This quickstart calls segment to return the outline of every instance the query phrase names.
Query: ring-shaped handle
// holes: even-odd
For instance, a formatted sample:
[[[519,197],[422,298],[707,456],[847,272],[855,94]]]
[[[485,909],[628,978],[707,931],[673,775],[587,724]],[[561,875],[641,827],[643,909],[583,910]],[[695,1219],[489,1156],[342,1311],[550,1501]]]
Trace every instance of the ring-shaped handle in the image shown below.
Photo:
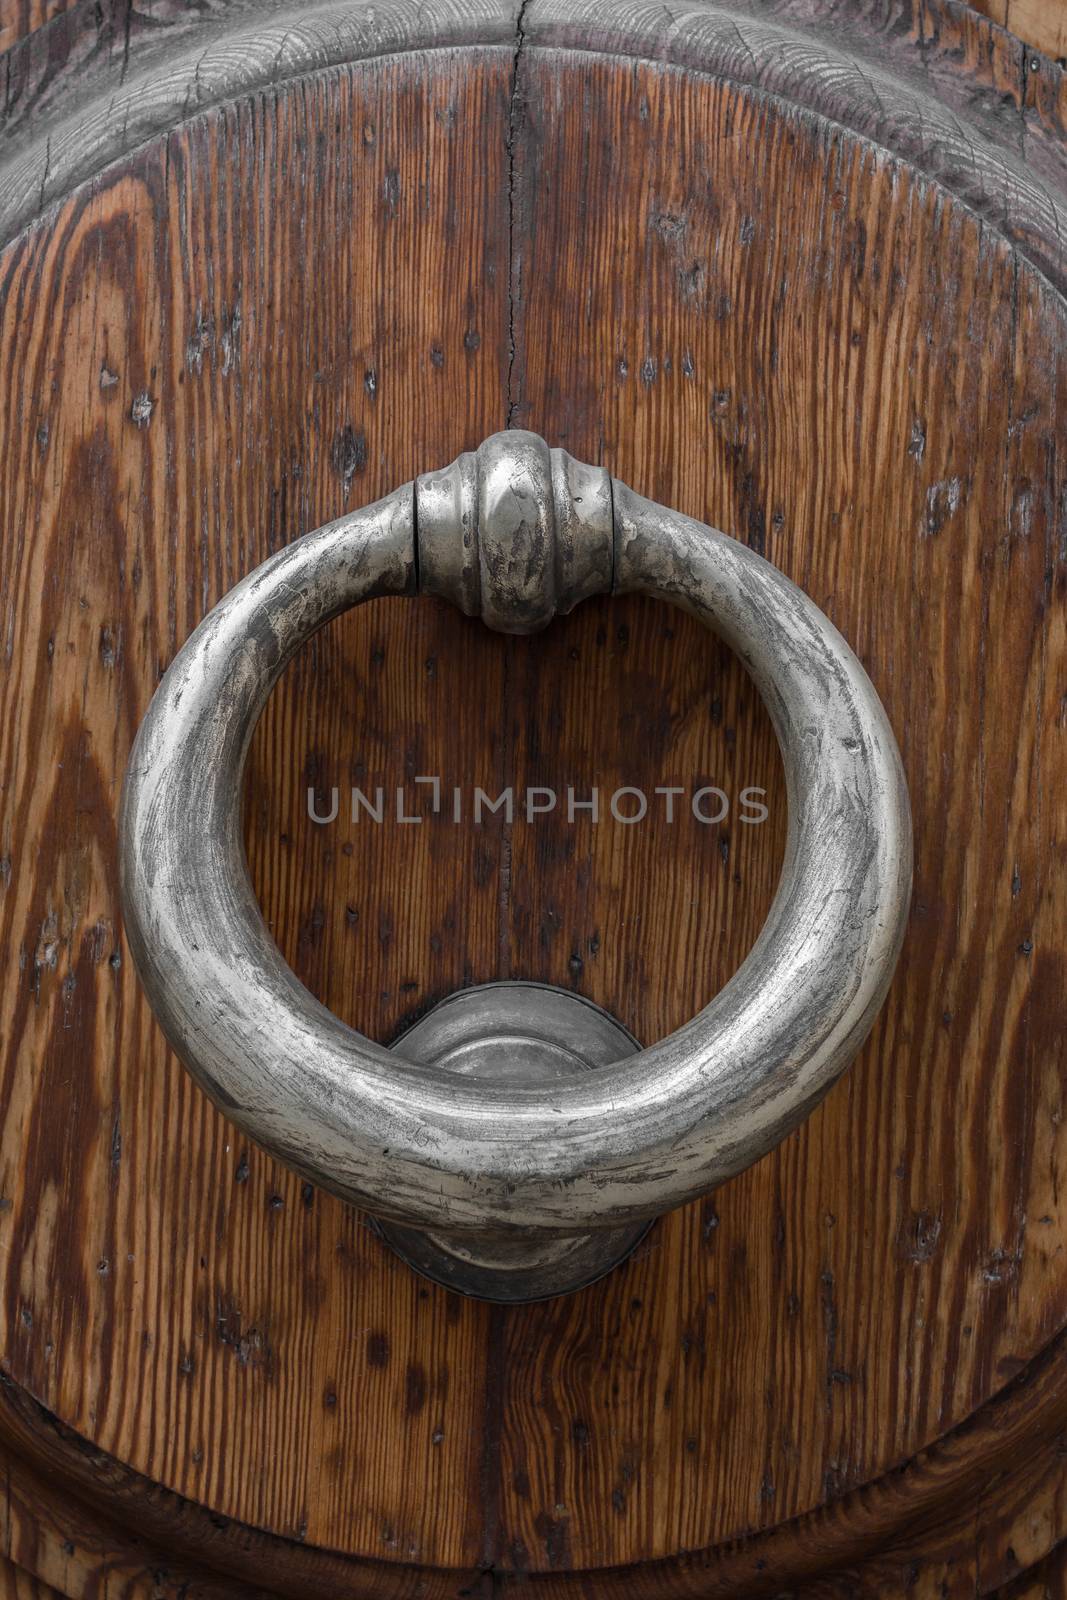
[[[912,864],[910,812],[900,755],[880,700],[856,656],[816,605],[771,564],[724,534],[651,502],[528,434],[509,431],[453,465],[292,543],[237,585],[199,625],[164,676],[134,743],[122,804],[121,857],[126,933],[151,1004],[172,1046],[215,1102],[254,1139],[309,1179],[386,1219],[424,1229],[564,1234],[636,1223],[710,1190],[761,1156],[800,1122],[853,1057],[868,1033],[894,970],[908,910]],[[529,632],[588,593],[641,591],[682,607],[718,633],[741,657],[766,703],[783,752],[789,807],[788,841],[779,887],[765,925],[740,970],[696,1017],[672,1035],[612,1065],[537,1086],[490,1082],[404,1061],[345,1025],[307,991],[281,957],[252,891],[242,837],[242,774],[254,726],[285,665],[316,630],[344,610],[379,595],[443,594],[502,628]]]

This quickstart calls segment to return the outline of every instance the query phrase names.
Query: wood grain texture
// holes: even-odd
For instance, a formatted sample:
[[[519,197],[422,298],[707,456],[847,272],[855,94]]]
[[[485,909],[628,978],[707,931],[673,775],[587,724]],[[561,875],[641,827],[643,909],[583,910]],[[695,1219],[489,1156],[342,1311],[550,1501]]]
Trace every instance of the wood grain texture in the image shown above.
[[[5,1439],[0,1446],[0,1481],[3,1485],[0,1550],[15,1566],[71,1598],[120,1592],[132,1600],[231,1600],[280,1594],[314,1600],[379,1596],[392,1600],[457,1600],[465,1587],[478,1595],[482,1582],[479,1572],[432,1571],[401,1562],[341,1556],[232,1522],[209,1507],[162,1488],[73,1434],[5,1377],[0,1384]],[[28,1449],[37,1465],[27,1466]]]
[[[63,1600],[62,1594],[50,1586],[42,1583],[26,1571],[5,1560],[0,1560],[0,1597],[4,1600]]]
[[[73,0],[3,0],[0,4],[0,52],[7,51],[18,41],[32,34],[53,18],[67,11]]]
[[[1067,18],[1061,0],[965,0],[959,0],[958,10],[971,9],[1008,31],[1019,41],[1055,60],[1067,56]],[[3,0],[0,4],[0,51],[9,49],[15,42],[32,34],[53,18],[72,9],[75,0]],[[122,17],[122,26],[134,35],[144,26],[169,18],[174,9],[167,0],[144,0],[138,7],[128,0],[96,6],[93,25],[99,27],[101,17],[109,12],[115,17]]]
[[[431,1297],[379,1248],[353,1213],[333,1209],[246,1151],[160,1050],[117,936],[110,819],[102,841],[84,817],[112,818],[131,729],[164,662],[202,609],[281,541],[341,510],[348,495],[409,477],[427,460],[456,453],[426,430],[396,445],[412,406],[443,429],[466,411],[454,399],[469,384],[473,412],[493,405],[503,330],[479,281],[506,260],[500,165],[480,171],[464,160],[465,134],[506,110],[511,57],[467,61],[453,78],[415,62],[322,85],[292,126],[274,107],[255,105],[205,123],[99,193],[85,192],[24,262],[57,309],[48,348],[30,349],[25,375],[42,399],[53,393],[47,373],[64,349],[82,349],[81,420],[67,423],[63,397],[10,441],[30,451],[50,538],[8,547],[2,612],[29,647],[6,681],[67,750],[27,765],[28,788],[5,792],[4,860],[51,851],[54,865],[39,877],[12,866],[3,944],[23,969],[6,1038],[34,1073],[29,1102],[7,1081],[10,1170],[1,1191],[26,1197],[3,1240],[16,1310],[12,1366],[30,1361],[32,1390],[124,1459],[135,1434],[154,1439],[147,1473],[240,1520],[345,1548],[359,1541],[383,1556],[459,1565],[476,1549],[482,1386],[476,1354],[483,1315]],[[407,319],[391,287],[407,264],[435,275],[453,254],[464,264],[445,303],[411,283]],[[280,174],[281,209],[234,182],[234,152],[250,153]],[[88,671],[108,706],[107,725],[90,736],[79,712]],[[102,1081],[75,1079],[64,1041],[81,1057],[88,1037],[100,1038]],[[382,1460],[398,1424],[409,1440],[403,1497]],[[77,1254],[57,1217],[70,1204],[97,1217]],[[30,723],[5,717],[5,773],[17,771]],[[93,293],[68,300],[63,283],[70,268],[93,278]],[[83,762],[95,801],[65,784],[68,761]],[[238,266],[232,253],[258,214],[260,240]],[[436,144],[442,157],[432,195],[425,189],[423,161]],[[57,592],[45,574],[68,566],[74,583]],[[426,612],[400,610],[401,627],[426,628]],[[361,1287],[368,1264],[378,1283],[378,1310]],[[79,461],[89,470],[88,488],[69,498]],[[44,1109],[59,1094],[66,1112],[56,1125]],[[5,302],[14,310],[24,285],[9,280]],[[458,1522],[444,1484],[470,1508]],[[349,152],[348,165],[329,159],[334,141]],[[451,1349],[434,1356],[438,1323]],[[239,1429],[224,1449],[219,1427]],[[374,400],[365,380],[381,371]]]
[[[1059,0],[971,0],[975,10],[1000,25],[1030,46],[1054,59],[1061,60],[1067,55],[1067,12]]]
[[[368,10],[359,0],[319,0],[295,8],[290,0],[157,0],[150,13],[137,13],[120,0],[75,9],[68,26],[39,30],[7,55],[2,123],[5,182],[0,194],[0,241],[123,154],[187,119],[261,85],[279,86],[334,65],[398,51],[480,44],[507,45],[519,53],[560,46],[604,50],[719,73],[830,118],[900,153],[1007,234],[1024,254],[1063,287],[1058,198],[1049,186],[1048,165],[1062,178],[1062,138],[1048,138],[1047,112],[1051,100],[1054,135],[1064,132],[1060,98],[1047,92],[1036,105],[1031,80],[1052,63],[1031,60],[1020,40],[992,27],[959,0],[928,6],[924,0],[756,0],[741,9],[727,0],[673,0],[668,8],[643,0],[440,0],[414,9],[403,0],[386,0]]]
[[[301,1600],[357,1600],[370,1594],[396,1600],[448,1600],[534,1592],[550,1600],[606,1595],[700,1597],[796,1595],[804,1600],[848,1600],[877,1594],[883,1600],[1007,1594],[1044,1566],[1025,1567],[1035,1548],[1046,1549],[1048,1529],[1062,1526],[1066,1340],[1062,1337],[978,1414],[910,1465],[905,1481],[896,1473],[835,1500],[815,1515],[770,1531],[737,1549],[703,1552],[667,1563],[632,1566],[614,1574],[521,1574],[499,1570],[447,1573],[347,1558],[251,1530],[159,1488],[72,1435],[6,1378],[0,1388],[4,1408],[2,1545],[18,1566],[72,1596],[95,1595],[121,1582],[123,1594],[137,1600],[236,1600],[236,1596],[286,1595]],[[1059,1432],[1041,1443],[1034,1432],[1035,1417]],[[909,1525],[900,1518],[905,1487]],[[41,1470],[26,1467],[27,1450]]]
[[[1026,799],[1049,751],[1063,752],[1059,685],[1050,692],[1042,632],[1061,628],[1055,498],[1036,546],[1030,511],[1054,431],[1063,337],[1036,337],[1036,321],[1057,304],[1014,258],[924,184],[830,132],[700,84],[675,97],[671,78],[579,60],[544,65],[535,53],[527,61],[526,139],[517,156],[519,347],[513,418],[521,426],[552,416],[561,441],[580,454],[593,417],[611,468],[649,493],[752,540],[845,626],[901,731],[917,823],[916,909],[901,972],[866,1060],[801,1137],[715,1198],[713,1223],[692,1211],[682,1252],[633,1315],[642,1358],[634,1381],[657,1412],[619,1439],[641,1402],[623,1383],[625,1334],[590,1375],[579,1309],[534,1390],[517,1354],[540,1343],[520,1327],[505,1371],[522,1371],[511,1444],[517,1473],[545,1396],[582,1377],[596,1441],[560,1457],[521,1525],[521,1549],[537,1550],[535,1517],[551,1493],[570,1510],[570,1526],[598,1533],[575,1560],[616,1559],[618,1523],[644,1540],[641,1438],[678,1436],[677,1541],[692,1547],[733,1502],[737,1521],[718,1523],[717,1538],[793,1514],[864,1475],[864,1462],[897,1460],[973,1406],[1001,1364],[1042,1343],[1060,1317],[1049,1301],[1059,1246],[1056,1156],[1036,1157],[1043,1093],[1059,1104],[1060,1020],[1038,1041],[1033,1024],[1063,987],[1056,919],[1041,940],[1026,929],[1048,901],[1061,823]],[[1035,697],[1026,753],[1005,745],[1000,714],[985,709],[992,679]],[[1036,1046],[1033,1113],[1019,1124],[1018,1074]],[[611,102],[612,141],[590,138],[586,106]],[[950,661],[961,630],[977,674],[961,684]],[[961,1093],[989,1132],[938,1113]],[[978,556],[977,503],[998,530],[988,556]],[[628,218],[617,249],[604,249],[603,213]],[[796,1367],[797,1351],[820,1349],[822,1383]],[[577,149],[583,166],[573,187],[553,178]],[[673,1282],[675,1346],[658,1315]],[[992,798],[999,791],[997,830],[977,826]],[[1048,1246],[1022,1240],[1042,1214]],[[1025,968],[1043,942],[1046,980]],[[876,1301],[855,1293],[860,1280],[880,1285]],[[869,1363],[876,1350],[888,1352],[880,1380]],[[744,1438],[739,1457],[724,1456],[724,1441]],[[550,335],[561,324],[573,331],[566,347]],[[613,1524],[603,1488],[612,1470]]]
[[[1023,1574],[1010,1586],[1002,1591],[1002,1600],[1063,1600],[1067,1593],[1067,1546],[1060,1544],[1037,1567]]]
[[[10,401],[0,442],[0,945],[3,949],[0,1352],[13,1387],[6,1437],[199,1567],[227,1574],[217,1592],[445,1594],[472,1587],[642,1595],[766,1593],[905,1543],[908,1528],[970,1495],[954,1556],[933,1540],[923,1580],[974,1541],[974,1501],[994,1471],[1046,1498],[1027,1556],[1037,1561],[1061,1531],[1060,1370],[1039,1360],[1065,1320],[1062,1196],[1064,746],[1063,321],[1053,238],[1015,238],[972,207],[978,162],[960,192],[834,118],[859,79],[782,94],[783,61],[717,78],[619,55],[607,31],[565,50],[575,20],[531,5],[508,41],[333,67],[220,104],[101,172],[3,252],[0,354]],[[284,1173],[227,1129],[158,1041],[117,928],[113,819],[129,739],[163,668],[198,617],[242,574],[286,540],[469,446],[510,420],[763,549],[829,612],[867,663],[900,735],[916,805],[918,888],[904,966],[870,1046],[822,1109],[774,1156],[706,1203],[665,1220],[626,1269],[576,1299],[510,1312],[465,1304],[411,1279],[352,1213]],[[770,901],[783,845],[784,797],[768,722],[736,662],[682,617],[634,601],[585,605],[539,640],[501,640],[436,605],[381,602],[331,626],[287,673],[256,738],[248,804],[249,859],[268,919],[300,977],[342,1016],[383,1039],[457,984],[514,973],[579,987],[650,1040],[686,1019],[743,959]],[[312,825],[305,790],[393,785],[429,771],[464,786],[751,783],[768,788],[767,828],[537,824]],[[1030,115],[1049,175],[1058,158],[1051,100]],[[1005,1488],[1005,1546],[1021,1536],[1024,1499]],[[950,73],[948,10],[926,70]],[[992,1400],[1021,1373],[1011,1428]],[[127,1556],[132,1593],[151,1568],[145,1552]],[[975,91],[979,121],[998,91],[993,75]],[[678,58],[698,48],[679,7]],[[92,1562],[61,1582],[93,1593]]]

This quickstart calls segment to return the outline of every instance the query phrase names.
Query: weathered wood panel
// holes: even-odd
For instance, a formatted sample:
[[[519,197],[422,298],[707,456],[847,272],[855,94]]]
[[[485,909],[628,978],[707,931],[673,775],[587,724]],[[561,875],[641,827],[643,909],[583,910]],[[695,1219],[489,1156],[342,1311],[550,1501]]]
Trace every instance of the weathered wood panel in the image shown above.
[[[1059,0],[972,0],[974,9],[1014,34],[1029,45],[1055,59],[1067,57],[1067,13]]]
[[[500,417],[504,303],[491,278],[507,271],[502,151],[481,167],[465,158],[477,131],[506,115],[510,57],[440,66],[417,61],[328,79],[283,101],[270,97],[208,120],[80,197],[11,256],[3,292],[17,344],[5,353],[8,414],[4,523],[3,904],[6,1149],[0,1192],[18,1202],[0,1216],[11,1316],[3,1354],[31,1390],[101,1445],[222,1513],[293,1537],[451,1566],[477,1558],[484,1311],[430,1296],[373,1241],[356,1215],[330,1205],[244,1147],[160,1047],[120,942],[114,871],[114,811],[131,734],[161,668],[204,608],[279,543],[457,449],[475,417]],[[373,652],[374,629],[385,626],[390,658],[417,683],[434,651],[458,666],[465,646],[432,609],[353,618],[348,682]],[[356,951],[361,991],[394,1018],[404,1003],[378,919],[405,924],[409,864],[400,856],[395,890],[371,903]],[[491,889],[479,900],[467,865],[453,887],[467,922],[441,959],[477,959],[479,930],[495,961],[497,908]],[[263,878],[268,904],[283,878],[287,849],[274,835]],[[303,783],[304,748],[291,747],[268,781]],[[277,173],[276,204],[260,181],[244,182],[245,168]],[[366,967],[367,948],[387,956],[381,974]],[[403,1437],[403,1457],[381,1458]],[[24,317],[26,294],[42,315]]]
[[[646,492],[749,539],[822,603],[860,651],[904,740],[918,839],[914,916],[901,971],[872,1045],[800,1136],[699,1210],[663,1226],[652,1290],[595,1318],[577,1304],[561,1310],[547,1339],[541,1312],[514,1327],[508,1470],[526,1480],[538,1421],[560,1440],[509,1535],[526,1560],[544,1563],[555,1538],[578,1564],[619,1560],[625,1547],[656,1537],[644,1491],[653,1467],[670,1463],[676,1539],[688,1547],[798,1513],[935,1436],[1059,1325],[1058,1111],[1062,1068],[1063,955],[1056,917],[1063,818],[1040,774],[1064,759],[1061,674],[1047,669],[1064,638],[1054,441],[1063,380],[1063,335],[1037,332],[1057,304],[1000,244],[892,164],[765,105],[654,72],[530,56],[523,81],[524,139],[518,159],[520,353],[513,414],[518,425],[547,425],[579,456],[600,442],[611,469]],[[672,914],[654,943],[673,979],[690,935]],[[1028,710],[1011,739],[998,700],[1008,683]],[[611,140],[594,136],[588,107],[610,107]],[[553,879],[543,859],[528,874],[549,896]],[[519,1351],[546,1351],[533,1382]],[[572,184],[557,181],[576,151],[583,163]],[[596,995],[635,1006],[632,988]],[[742,932],[726,910],[725,942]],[[604,215],[627,219],[605,238]]]
[[[639,1562],[618,1593],[753,1593],[899,1543],[908,1515],[934,1517],[1061,1429],[1053,1379],[1035,1377],[1010,1432],[973,1421],[1063,1326],[1064,828],[1063,304],[1028,255],[950,188],[810,109],[750,84],[538,45],[530,6],[510,44],[333,68],[210,110],[91,181],[3,252],[0,352],[9,404],[0,438],[0,940],[6,961],[0,1027],[5,1135],[0,1173],[1,1350],[11,1383],[104,1452],[79,1488],[119,1498],[126,1518],[230,1577],[292,1593],[439,1592],[544,1573],[544,1595],[577,1592],[571,1573]],[[512,1312],[467,1305],[412,1280],[353,1213],[295,1181],[232,1133],[162,1048],[125,957],[117,915],[113,818],[129,740],[162,669],[200,614],[243,573],[286,540],[511,423],[525,425],[765,551],[829,612],[867,662],[901,737],[917,814],[918,888],[905,962],[877,1032],[852,1072],[797,1137],[710,1201],[662,1222],[625,1270],[576,1299]],[[435,605],[382,602],[335,624],[293,665],[255,741],[248,807],[249,859],[268,918],[295,969],[342,1017],[383,1039],[456,984],[515,973],[578,987],[650,1040],[686,1019],[741,961],[767,910],[781,856],[785,804],[770,727],[735,660],[682,617],[633,601],[587,605],[537,640],[503,641]],[[309,821],[305,791],[393,788],[428,773],[463,788],[766,787],[766,828],[664,820],[453,824],[449,809],[416,825]],[[1056,1536],[1062,1458],[1041,1456],[1049,1510],[1021,1559],[1037,1561]],[[125,1553],[123,1571],[138,1594],[150,1556]],[[92,1593],[89,1560],[56,1584]],[[1014,1499],[995,1568],[1024,1518]]]
[[[1067,1548],[1061,1544],[1036,1568],[1020,1576],[1018,1580],[1002,1592],[1002,1600],[1062,1600],[1067,1593]]]
[[[40,1582],[26,1571],[5,1560],[0,1559],[0,1597],[4,1600],[63,1600],[60,1592]]]
[[[968,0],[955,0],[958,10],[972,9],[1014,34],[1017,38],[1054,59],[1067,55],[1067,22],[1061,0]],[[0,50],[5,50],[18,39],[29,35],[53,18],[71,9],[74,0],[4,0],[0,5]],[[135,8],[131,0],[120,0],[120,9],[126,13],[131,32],[167,13],[168,5],[157,0],[149,0]],[[116,9],[113,0],[106,6],[97,6],[97,12]]]
[[[52,18],[61,14],[69,8],[72,0],[4,0],[0,7],[0,51],[6,51],[16,42],[34,32]]]

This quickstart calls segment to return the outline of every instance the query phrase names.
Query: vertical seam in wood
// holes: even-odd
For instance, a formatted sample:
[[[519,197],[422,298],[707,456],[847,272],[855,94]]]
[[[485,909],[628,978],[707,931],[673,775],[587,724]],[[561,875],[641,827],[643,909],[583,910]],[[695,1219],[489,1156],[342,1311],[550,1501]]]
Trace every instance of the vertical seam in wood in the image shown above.
[[[508,368],[507,372],[505,428],[513,428],[518,404],[515,376],[516,358],[516,305],[520,297],[517,292],[521,271],[521,257],[516,245],[516,186],[515,153],[524,120],[521,79],[522,63],[526,42],[526,18],[530,0],[520,0],[516,18],[506,142],[507,204]],[[505,815],[501,835],[498,901],[498,978],[510,977],[510,947],[509,926],[512,846],[511,827]],[[509,681],[510,647],[506,644],[504,656],[502,766],[506,785],[509,750],[511,695]]]
[[[491,1304],[488,1308],[486,1331],[486,1359],[481,1484],[483,1515],[481,1572],[494,1592],[499,1578],[496,1568],[503,1536],[500,1481],[504,1402],[506,1385],[506,1307]]]
[[[131,26],[134,0],[126,0],[123,17],[123,45],[122,64],[119,80],[120,84],[125,84],[129,70],[131,46]],[[98,14],[98,28],[99,26],[99,12]]]
[[[525,22],[530,0],[521,0],[517,15],[507,133],[508,234],[508,359],[506,428],[512,428],[518,405],[518,396],[515,389],[516,341],[516,306],[518,281],[521,275],[521,258],[516,248],[515,163],[515,149],[524,118],[521,91],[521,70],[526,41]]]
[[[488,1313],[482,1464],[483,1539],[482,1574],[489,1594],[496,1594],[504,1581],[496,1568],[503,1538],[500,1479],[505,1397],[506,1325],[504,1307],[491,1306]],[[516,309],[522,260],[516,246],[516,146],[524,120],[521,73],[526,40],[525,23],[530,0],[520,0],[516,18],[506,142],[507,192],[507,245],[508,355],[505,428],[513,428],[518,405],[516,382]],[[498,975],[502,978],[509,976],[510,960],[509,922],[511,874],[511,831],[505,815],[501,838],[498,940]],[[502,756],[506,784],[510,735],[510,642],[505,640]]]

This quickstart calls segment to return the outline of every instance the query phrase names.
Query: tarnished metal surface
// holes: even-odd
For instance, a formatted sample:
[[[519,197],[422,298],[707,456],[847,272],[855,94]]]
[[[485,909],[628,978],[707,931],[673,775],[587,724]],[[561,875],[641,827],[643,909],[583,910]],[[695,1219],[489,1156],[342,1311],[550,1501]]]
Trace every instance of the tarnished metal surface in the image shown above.
[[[485,1081],[545,1086],[579,1072],[601,1070],[637,1051],[640,1045],[624,1027],[595,1004],[573,993],[539,983],[493,982],[456,992],[413,1025],[391,1048],[402,1058]],[[450,1288],[483,1299],[514,1304],[547,1298],[588,1285],[622,1262],[644,1236],[650,1223],[563,1236],[530,1229],[521,1234],[430,1232],[389,1223],[378,1224],[379,1235],[416,1270]]]
[[[613,557],[611,483],[607,471],[578,462],[531,433],[515,430],[494,436],[444,470],[420,476],[416,484],[420,592],[442,597],[497,631],[518,634],[534,633],[593,594],[611,592]]]
[[[791,814],[781,883],[766,924],[742,968],[699,1015],[673,1035],[604,1069],[533,1082],[456,1075],[424,1063],[407,1063],[344,1025],[304,989],[274,946],[251,889],[241,838],[241,776],[253,725],[285,664],[312,632],[340,610],[376,594],[414,589],[415,496],[411,486],[288,547],[236,587],[197,629],[163,679],[131,753],[121,821],[124,902],[128,937],[149,998],[172,1044],[204,1088],[246,1132],[306,1176],[383,1218],[423,1230],[565,1234],[629,1226],[707,1191],[761,1157],[809,1112],[856,1053],[886,992],[902,939],[911,885],[911,817],[897,745],[873,686],[839,632],[796,586],[746,547],[686,517],[653,504],[614,482],[614,588],[643,591],[684,607],[720,633],[742,657],[766,701],[783,750]],[[573,466],[529,435],[505,434],[483,446],[476,465],[487,485],[474,496],[471,460],[419,482],[418,522],[423,586],[489,616],[494,626],[536,627],[576,598],[582,567],[586,529],[547,507],[589,470]],[[476,499],[486,556],[476,605],[463,510]],[[509,530],[527,557],[515,582],[508,550]],[[560,528],[570,529],[575,555],[560,558]],[[603,556],[588,563],[601,587]]]

